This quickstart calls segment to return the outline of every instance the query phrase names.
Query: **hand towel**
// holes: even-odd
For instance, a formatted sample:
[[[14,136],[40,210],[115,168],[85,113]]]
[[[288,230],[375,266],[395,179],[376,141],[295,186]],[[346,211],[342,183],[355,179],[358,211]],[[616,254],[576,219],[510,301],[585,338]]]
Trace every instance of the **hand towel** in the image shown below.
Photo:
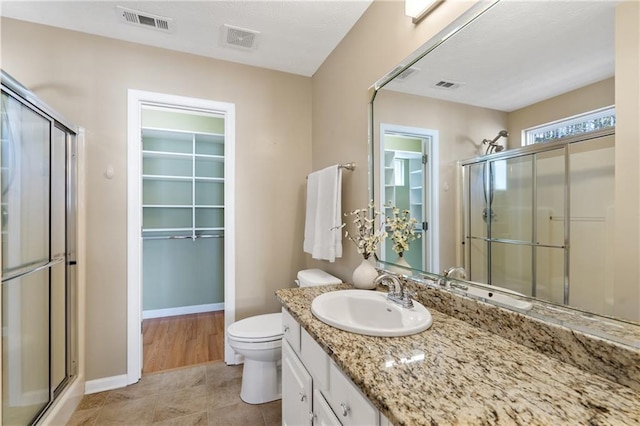
[[[310,174],[307,179],[307,197],[305,226],[304,251],[311,254],[314,259],[333,261],[342,256],[342,239],[341,182],[342,174],[338,164]]]

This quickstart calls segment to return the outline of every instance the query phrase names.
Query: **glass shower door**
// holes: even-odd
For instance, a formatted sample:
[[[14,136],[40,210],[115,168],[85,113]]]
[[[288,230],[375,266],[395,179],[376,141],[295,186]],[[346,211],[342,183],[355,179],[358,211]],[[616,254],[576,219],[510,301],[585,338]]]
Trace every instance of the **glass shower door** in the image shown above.
[[[3,92],[1,129],[2,143],[2,342],[3,347],[2,374],[2,424],[30,424],[50,402],[50,321],[49,288],[51,269],[57,262],[50,257],[50,156],[51,122]]]

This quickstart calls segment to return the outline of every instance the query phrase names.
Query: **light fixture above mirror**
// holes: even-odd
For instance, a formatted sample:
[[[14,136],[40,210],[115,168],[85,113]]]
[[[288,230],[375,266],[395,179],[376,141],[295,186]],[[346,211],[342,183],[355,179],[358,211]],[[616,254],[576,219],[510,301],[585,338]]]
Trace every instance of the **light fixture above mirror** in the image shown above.
[[[443,0],[405,0],[405,15],[413,18],[412,20],[415,25],[417,23],[426,17],[429,13],[439,5],[445,1]]]

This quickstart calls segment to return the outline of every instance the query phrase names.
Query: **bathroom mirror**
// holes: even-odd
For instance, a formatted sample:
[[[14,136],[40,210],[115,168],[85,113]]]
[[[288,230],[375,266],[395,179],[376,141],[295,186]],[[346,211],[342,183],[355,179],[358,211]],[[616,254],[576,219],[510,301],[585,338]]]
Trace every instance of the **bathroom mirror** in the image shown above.
[[[370,187],[378,209],[390,215],[389,201],[417,218],[420,238],[411,242],[400,263],[408,262],[413,273],[441,274],[447,267],[465,264],[471,270],[470,280],[507,287],[548,306],[597,318],[611,318],[634,327],[640,319],[640,282],[624,283],[628,287],[613,296],[611,283],[616,241],[613,240],[615,143],[615,103],[614,82],[620,79],[616,72],[616,25],[638,25],[638,15],[621,22],[615,11],[625,2],[613,1],[500,1],[479,3],[375,83],[371,102]],[[585,264],[589,266],[589,252],[598,253],[603,289],[583,284],[575,258],[573,270],[568,260],[571,253],[586,252]],[[392,268],[400,258],[388,239],[378,254],[382,266]],[[521,141],[555,132],[566,138],[546,141],[544,151]],[[582,208],[595,191],[604,195],[591,201],[601,209],[597,212],[583,213]],[[473,184],[479,187],[480,207],[470,194]],[[489,277],[492,265],[502,271],[502,279]],[[548,229],[557,225],[562,227],[558,238]],[[575,168],[592,160],[594,169]],[[467,228],[481,225],[479,237]],[[556,185],[549,192],[542,192],[554,178]],[[550,273],[547,266],[554,263],[559,270]],[[589,222],[595,222],[594,230],[584,231]],[[552,279],[556,290],[544,290]],[[556,203],[560,211],[551,212],[549,205]],[[615,209],[625,209],[623,203],[616,203]],[[600,133],[579,133],[595,129]],[[603,174],[603,180],[592,181]],[[468,218],[475,213],[479,219]]]

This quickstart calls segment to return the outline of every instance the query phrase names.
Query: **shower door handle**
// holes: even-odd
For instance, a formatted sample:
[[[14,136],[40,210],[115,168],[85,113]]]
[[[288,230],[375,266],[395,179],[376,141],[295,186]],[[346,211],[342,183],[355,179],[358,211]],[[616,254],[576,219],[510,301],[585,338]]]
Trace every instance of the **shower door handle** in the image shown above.
[[[57,264],[64,262],[65,260],[64,256],[60,256],[53,259],[52,260],[38,266],[31,265],[22,267],[17,270],[7,274],[3,274],[2,283],[18,278],[52,267]]]

